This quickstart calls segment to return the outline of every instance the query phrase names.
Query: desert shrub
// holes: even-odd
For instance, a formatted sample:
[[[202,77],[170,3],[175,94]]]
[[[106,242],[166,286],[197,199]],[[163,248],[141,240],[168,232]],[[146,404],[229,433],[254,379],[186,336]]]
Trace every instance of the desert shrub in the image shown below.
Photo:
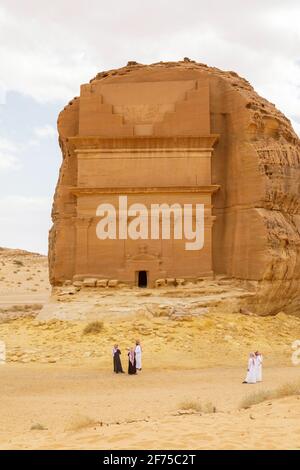
[[[296,382],[289,382],[282,385],[276,389],[271,391],[269,390],[264,390],[252,393],[244,398],[240,404],[240,408],[245,408],[245,409],[249,408],[254,405],[261,403],[268,400],[275,399],[283,398],[289,396],[300,395],[300,381]]]
[[[192,410],[197,412],[201,412],[202,411],[202,407],[201,404],[196,401],[187,401],[189,400],[182,402],[179,406],[180,409],[183,410],[188,410],[186,411]]]
[[[42,309],[43,305],[41,304],[15,304],[8,307],[2,308],[1,307],[0,312],[4,313],[5,312],[24,312],[37,311]]]
[[[22,261],[18,260],[14,260],[13,263],[16,265],[21,267],[25,265],[24,264]]]
[[[275,392],[275,397],[278,398],[282,398],[287,396],[300,395],[300,382],[288,382],[279,387]]]
[[[39,423],[35,423],[37,424],[33,424],[30,429],[31,430],[47,430],[47,428],[43,425]]]
[[[97,334],[103,331],[104,325],[105,324],[101,321],[93,321],[86,325],[83,331],[84,336],[85,335],[90,334]]]
[[[79,415],[74,415],[70,420],[65,429],[67,431],[78,431],[85,428],[97,425],[100,423],[94,419],[87,416]]]
[[[273,392],[272,392],[268,390],[264,390],[266,391],[262,391],[254,392],[246,396],[242,401],[240,405],[240,408],[248,409],[252,406],[268,400],[272,398],[273,398]]]
[[[204,413],[208,413],[208,414],[212,413],[216,413],[217,411],[216,407],[210,402],[208,402],[203,406],[202,410]]]
[[[196,401],[190,400],[186,400],[179,405],[179,409],[189,411],[194,411],[200,413],[200,412],[205,413],[216,413],[216,407],[210,402],[206,403],[203,405],[200,403]]]

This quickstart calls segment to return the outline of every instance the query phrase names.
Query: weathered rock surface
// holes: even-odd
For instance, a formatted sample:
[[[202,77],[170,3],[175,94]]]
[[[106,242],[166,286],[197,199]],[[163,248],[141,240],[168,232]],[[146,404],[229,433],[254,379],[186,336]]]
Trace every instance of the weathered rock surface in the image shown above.
[[[244,307],[261,314],[275,313],[283,309],[286,313],[300,313],[300,142],[289,121],[275,106],[258,95],[249,83],[234,72],[226,72],[191,61],[183,61],[144,65],[131,63],[120,69],[100,73],[87,85],[83,85],[80,98],[74,98],[60,114],[58,121],[59,138],[63,159],[52,211],[53,223],[49,239],[50,280],[53,285],[61,284],[76,275],[74,264],[76,241],[76,197],[71,190],[77,183],[77,161],[71,141],[72,137],[90,135],[103,138],[112,136],[120,138],[139,133],[151,132],[155,135],[188,136],[197,133],[196,123],[201,121],[201,103],[197,104],[197,93],[190,91],[188,100],[178,105],[177,112],[186,113],[186,119],[177,120],[177,114],[161,107],[144,109],[141,103],[132,108],[124,106],[115,115],[110,104],[90,99],[91,95],[97,96],[97,90],[104,84],[137,84],[151,82],[161,84],[172,81],[175,88],[189,81],[209,88],[209,111],[210,125],[207,133],[220,135],[212,158],[212,184],[219,185],[221,189],[213,195],[213,214],[215,218],[212,236],[212,268],[215,274],[222,274],[242,280],[255,281],[256,295],[246,299]],[[84,121],[86,128],[80,126],[80,113],[85,113],[90,118]],[[199,118],[187,119],[193,113],[199,114]],[[145,124],[145,112],[149,112],[149,119]],[[139,123],[137,116],[143,117]],[[205,134],[203,126],[200,133]]]

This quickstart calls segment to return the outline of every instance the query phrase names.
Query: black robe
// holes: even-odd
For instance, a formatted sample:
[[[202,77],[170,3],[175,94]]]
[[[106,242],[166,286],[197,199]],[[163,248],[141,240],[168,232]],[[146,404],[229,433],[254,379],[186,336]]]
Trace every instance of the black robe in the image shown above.
[[[114,353],[113,360],[114,372],[117,373],[122,373],[125,371],[123,371],[120,357],[121,353],[120,349],[117,349]]]
[[[128,374],[132,375],[135,374],[136,374],[136,363],[135,352],[134,355],[134,364],[131,363],[130,358],[130,353],[128,353]]]

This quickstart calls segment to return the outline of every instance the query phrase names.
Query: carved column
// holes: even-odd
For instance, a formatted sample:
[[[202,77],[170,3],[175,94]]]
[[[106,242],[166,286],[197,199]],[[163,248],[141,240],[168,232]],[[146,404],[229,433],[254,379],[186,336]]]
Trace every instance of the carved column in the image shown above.
[[[93,219],[89,217],[80,217],[76,219],[76,253],[75,274],[76,276],[85,275],[88,270],[88,230]]]

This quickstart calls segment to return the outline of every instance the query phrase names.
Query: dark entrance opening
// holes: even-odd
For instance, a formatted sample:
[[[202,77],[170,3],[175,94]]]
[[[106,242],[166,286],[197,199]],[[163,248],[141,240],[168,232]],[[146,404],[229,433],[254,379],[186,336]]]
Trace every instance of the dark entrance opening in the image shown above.
[[[147,283],[148,281],[147,276],[147,272],[145,271],[138,271],[138,287],[144,288],[147,287]]]

